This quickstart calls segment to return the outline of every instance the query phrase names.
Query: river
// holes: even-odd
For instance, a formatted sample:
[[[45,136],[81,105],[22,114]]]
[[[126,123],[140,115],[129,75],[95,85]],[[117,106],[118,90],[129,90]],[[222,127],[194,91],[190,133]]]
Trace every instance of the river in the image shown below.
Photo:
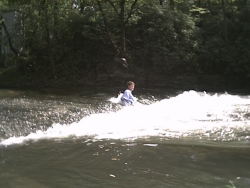
[[[250,188],[250,95],[245,94],[213,93],[190,91],[141,90],[133,93],[138,99],[137,105],[130,107],[123,107],[116,103],[116,90],[101,89],[93,90],[84,88],[79,90],[53,90],[49,89],[37,90],[0,90],[0,188],[89,188],[93,187],[136,188],[222,188],[229,187]]]

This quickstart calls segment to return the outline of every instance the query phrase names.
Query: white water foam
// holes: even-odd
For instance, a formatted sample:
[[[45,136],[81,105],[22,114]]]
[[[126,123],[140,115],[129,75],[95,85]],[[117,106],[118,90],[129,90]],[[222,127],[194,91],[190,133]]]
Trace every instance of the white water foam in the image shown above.
[[[137,105],[130,107],[124,107],[120,110],[116,112],[110,112],[98,114],[93,114],[84,118],[78,122],[67,125],[58,124],[54,124],[44,132],[38,131],[23,137],[12,137],[2,141],[0,145],[5,145],[20,144],[27,140],[31,140],[61,138],[66,138],[70,136],[81,137],[87,136],[96,139],[113,139],[134,138],[150,136],[169,136],[178,137],[188,135],[197,131],[204,132],[217,130],[224,126],[229,128],[244,127],[249,127],[250,123],[246,120],[240,120],[236,121],[231,117],[238,109],[243,113],[247,113],[250,104],[249,97],[243,97],[226,94],[218,95],[219,94],[211,95],[205,93],[198,93],[194,91],[188,91],[174,97],[156,102],[150,105]],[[119,97],[110,99],[109,100],[115,103],[119,102]],[[237,112],[237,116],[241,116],[241,113]]]

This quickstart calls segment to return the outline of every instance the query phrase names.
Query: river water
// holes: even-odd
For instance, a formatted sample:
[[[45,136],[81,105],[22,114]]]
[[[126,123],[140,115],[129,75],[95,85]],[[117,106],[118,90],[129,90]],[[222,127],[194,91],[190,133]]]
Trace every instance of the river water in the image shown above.
[[[227,187],[250,188],[250,95],[240,95],[224,93],[211,93],[191,91],[142,91],[135,93],[139,103],[132,107],[123,107],[116,103],[116,91],[83,89],[66,91],[54,90],[25,91],[19,90],[0,90],[0,188],[80,188],[84,187],[145,188],[188,188],[223,188]]]

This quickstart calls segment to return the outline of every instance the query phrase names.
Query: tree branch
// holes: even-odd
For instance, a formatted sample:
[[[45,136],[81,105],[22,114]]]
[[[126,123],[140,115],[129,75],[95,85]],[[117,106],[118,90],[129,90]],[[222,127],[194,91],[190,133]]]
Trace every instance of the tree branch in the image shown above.
[[[120,18],[121,16],[118,11],[114,4],[114,3],[109,0],[108,1],[115,11]]]
[[[116,54],[120,54],[120,50],[119,49],[112,38],[108,27],[107,18],[102,8],[101,4],[99,0],[96,0],[98,4],[98,6],[103,18],[104,24],[108,37],[112,44],[115,49],[116,53]]]
[[[140,9],[142,7],[147,5],[149,4],[144,4],[140,6],[139,5],[136,9],[135,7],[138,0],[135,0],[133,4],[132,3],[130,11],[124,23],[126,24],[131,17],[133,13]]]
[[[126,39],[127,42],[133,47],[138,48],[136,49],[141,49],[145,51],[147,51],[145,49],[134,45],[132,43],[130,40]]]
[[[14,47],[11,40],[11,37],[5,24],[3,20],[2,25],[3,27],[7,37],[9,46],[11,51],[16,55],[14,56],[18,56],[20,54],[18,52]]]

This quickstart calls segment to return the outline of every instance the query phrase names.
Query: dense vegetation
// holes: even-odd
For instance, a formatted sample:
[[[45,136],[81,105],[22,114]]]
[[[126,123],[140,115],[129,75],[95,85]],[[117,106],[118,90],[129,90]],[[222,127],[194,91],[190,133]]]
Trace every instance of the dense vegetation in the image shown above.
[[[1,62],[2,72],[0,76],[0,85],[4,86],[33,85],[41,84],[46,85],[77,85],[81,84],[90,85],[113,83],[124,83],[127,78],[146,84],[153,84],[166,86],[181,85],[177,83],[193,85],[198,83],[207,84],[214,82],[209,86],[228,87],[235,85],[242,87],[248,85],[250,74],[250,0],[244,0],[159,0],[75,0],[2,0],[0,4],[2,13],[9,10],[14,10],[18,12],[16,19],[16,31],[7,35],[7,39],[2,39],[13,53],[1,56]],[[4,29],[5,21],[2,19],[2,25]]]

